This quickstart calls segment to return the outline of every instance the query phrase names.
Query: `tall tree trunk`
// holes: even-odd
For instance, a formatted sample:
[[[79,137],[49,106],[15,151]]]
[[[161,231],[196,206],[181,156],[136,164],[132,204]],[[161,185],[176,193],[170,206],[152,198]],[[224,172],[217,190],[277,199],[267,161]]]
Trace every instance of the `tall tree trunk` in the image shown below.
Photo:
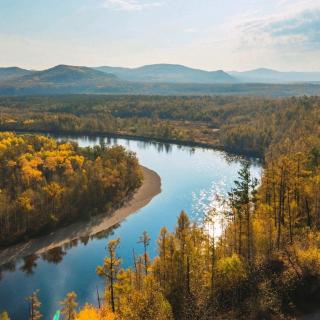
[[[112,311],[115,312],[115,307],[114,290],[114,285],[113,281],[114,276],[113,271],[113,259],[111,254],[110,269],[110,289],[111,299],[111,303]]]
[[[305,197],[305,202],[307,217],[307,223],[310,228],[311,228],[312,224],[311,216],[310,211],[309,203],[307,197]]]
[[[241,257],[242,253],[242,217],[240,213],[239,215],[239,254]]]
[[[287,201],[288,210],[289,226],[289,230],[290,244],[294,243],[293,242],[292,225],[291,209],[290,202],[290,194],[288,190]]]
[[[249,202],[246,206],[246,210],[247,228],[247,259],[250,266],[251,263],[251,234],[250,229],[251,225],[250,212],[250,206]]]

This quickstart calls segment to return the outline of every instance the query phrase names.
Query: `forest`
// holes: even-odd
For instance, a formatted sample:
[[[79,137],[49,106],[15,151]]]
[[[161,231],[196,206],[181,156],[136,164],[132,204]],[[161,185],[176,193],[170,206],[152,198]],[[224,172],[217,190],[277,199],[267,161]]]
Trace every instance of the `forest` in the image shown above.
[[[121,147],[106,147],[102,142],[100,146],[81,148],[74,143],[59,141],[40,135],[19,135],[12,133],[5,132],[0,134],[0,245],[5,246],[49,231],[59,226],[68,224],[78,219],[85,219],[102,212],[110,214],[117,207],[142,183],[142,173],[137,159],[133,153],[126,151]]]
[[[209,128],[219,129],[213,137],[226,148],[242,151],[255,151],[264,158],[264,170],[260,185],[251,177],[248,163],[244,162],[232,189],[226,198],[219,200],[227,205],[224,210],[212,209],[199,225],[189,220],[187,213],[181,212],[174,230],[161,229],[157,240],[158,256],[153,260],[149,259],[148,248],[151,240],[146,230],[137,241],[144,247],[142,256],[133,255],[131,268],[123,269],[117,251],[120,239],[113,239],[107,243],[107,256],[97,268],[97,273],[105,284],[105,291],[97,305],[78,306],[76,293],[70,292],[61,302],[61,312],[64,319],[135,320],[152,320],[174,319],[178,320],[241,319],[294,319],[310,311],[319,311],[320,275],[320,98],[308,97],[281,99],[243,98],[224,97],[214,98],[205,97],[163,98],[147,97],[137,97],[103,98],[98,96],[92,104],[83,100],[84,107],[78,109],[74,101],[81,98],[48,98],[47,107],[40,112],[44,98],[10,98],[1,100],[2,127],[29,120],[35,126],[29,128],[40,130],[43,119],[56,119],[57,131],[62,123],[59,116],[76,119],[80,129],[89,117],[97,117],[98,112],[127,125],[143,121],[172,123],[177,120],[188,131],[188,124],[204,124]],[[32,319],[41,319],[41,304],[36,291],[29,297]],[[220,238],[212,236],[221,216],[226,221]],[[102,106],[104,99],[113,107]],[[1,319],[10,319],[4,312]],[[22,115],[17,111],[24,109],[26,113]],[[197,110],[193,116],[189,109]],[[165,108],[173,109],[165,113]],[[66,108],[63,113],[62,104]],[[96,115],[92,110],[96,108]]]
[[[197,97],[129,96],[75,95],[71,96],[0,97],[0,130],[38,131],[83,134],[113,134],[136,137],[157,139],[162,141],[191,143],[200,145],[223,148],[229,151],[244,153],[263,157],[271,144],[276,144],[285,137],[291,134],[286,132],[301,122],[302,117],[312,117],[316,113],[320,98],[316,97],[269,98],[224,96],[208,97]],[[304,121],[302,126],[308,122]]]

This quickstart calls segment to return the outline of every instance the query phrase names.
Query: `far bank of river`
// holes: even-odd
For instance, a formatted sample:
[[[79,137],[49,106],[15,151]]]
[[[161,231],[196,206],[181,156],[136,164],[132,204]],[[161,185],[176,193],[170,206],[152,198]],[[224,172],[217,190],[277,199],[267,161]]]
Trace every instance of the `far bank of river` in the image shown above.
[[[81,131],[63,130],[56,131],[52,130],[51,131],[43,130],[28,130],[28,131],[16,129],[8,129],[10,130],[0,129],[1,132],[9,131],[19,133],[49,134],[57,137],[61,136],[72,137],[76,138],[80,136],[95,137],[121,139],[137,141],[148,142],[152,141],[156,143],[172,144],[189,147],[195,147],[208,148],[222,151],[234,154],[245,157],[252,157],[263,158],[263,154],[250,150],[246,150],[241,148],[233,149],[221,144],[222,143],[205,142],[196,140],[192,140],[155,137],[149,136],[145,136],[133,134],[114,132],[106,133],[108,132],[90,131]],[[219,131],[219,129],[214,129],[214,133],[217,134]]]

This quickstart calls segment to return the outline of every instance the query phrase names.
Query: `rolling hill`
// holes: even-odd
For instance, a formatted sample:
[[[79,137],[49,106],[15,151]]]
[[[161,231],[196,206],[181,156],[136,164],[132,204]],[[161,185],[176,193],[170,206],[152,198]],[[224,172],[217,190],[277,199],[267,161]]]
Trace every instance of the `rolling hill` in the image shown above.
[[[84,92],[89,88],[90,90],[109,85],[118,81],[116,76],[112,74],[108,74],[91,68],[85,67],[63,65],[59,65],[46,70],[33,72],[20,77],[12,78],[0,81],[0,94],[49,94],[72,93]]]
[[[116,76],[98,71],[91,68],[85,67],[72,66],[64,65],[59,65],[52,68],[43,71],[39,71],[31,73],[21,77],[16,80],[20,83],[42,84],[46,83],[55,84],[63,84],[72,82],[76,84],[84,81],[88,82],[92,81],[93,82],[116,80]]]
[[[237,95],[282,96],[320,95],[320,83],[292,83],[288,84],[258,83],[235,81],[222,71],[212,72],[203,71],[175,65],[153,65],[140,68],[137,77],[130,76],[130,80],[122,80],[126,77],[120,74],[127,73],[127,69],[104,67],[104,71],[86,67],[59,65],[43,71],[30,71],[11,67],[6,76],[2,68],[2,78],[0,78],[0,95],[44,95],[67,94],[106,94],[157,95]],[[212,82],[220,79],[218,83]],[[200,81],[213,81],[204,83]]]
[[[23,76],[32,74],[33,72],[34,71],[24,69],[17,67],[8,67],[4,68],[0,68],[0,81],[5,80],[9,80],[18,78]]]
[[[240,81],[248,83],[282,83],[305,82],[320,82],[320,72],[282,72],[270,69],[262,68],[241,72],[229,72],[232,76],[236,78]]]
[[[154,83],[199,83],[203,84],[222,83],[233,83],[238,81],[233,77],[221,70],[217,71],[205,71],[203,70],[190,68],[182,65],[166,64],[155,64],[153,65],[148,65],[137,68],[129,68],[113,67],[103,66],[95,68],[95,69],[100,71],[114,74],[120,79],[127,81]]]

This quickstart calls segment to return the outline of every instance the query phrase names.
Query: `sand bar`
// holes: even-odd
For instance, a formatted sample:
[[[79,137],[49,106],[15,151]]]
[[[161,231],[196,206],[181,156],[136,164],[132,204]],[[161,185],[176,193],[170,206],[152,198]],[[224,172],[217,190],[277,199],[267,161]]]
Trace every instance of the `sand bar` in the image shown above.
[[[27,242],[14,245],[0,251],[0,265],[15,261],[32,254],[42,254],[54,248],[62,246],[82,237],[92,236],[115,226],[131,214],[146,206],[153,198],[161,192],[161,180],[159,175],[155,172],[145,167],[142,167],[144,176],[144,180],[142,186],[134,193],[133,197],[120,208],[115,211],[110,217],[102,214],[94,217],[88,221],[80,221],[59,229],[43,237],[32,239]]]

